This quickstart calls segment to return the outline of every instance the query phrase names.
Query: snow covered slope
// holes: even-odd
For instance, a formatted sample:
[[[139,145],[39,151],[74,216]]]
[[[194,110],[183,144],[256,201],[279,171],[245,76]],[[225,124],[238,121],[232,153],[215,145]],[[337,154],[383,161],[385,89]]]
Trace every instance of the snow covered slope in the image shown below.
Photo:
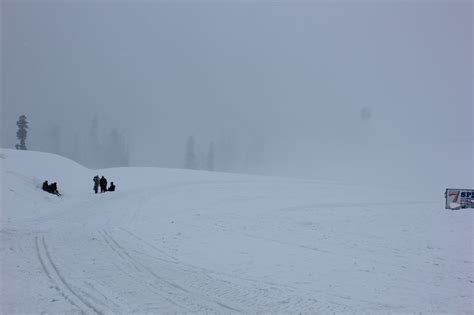
[[[379,312],[383,311],[472,312],[474,296],[473,217],[472,210],[444,211],[442,194],[438,200],[418,200],[400,191],[323,181],[299,180],[156,168],[123,168],[90,170],[57,155],[1,149],[0,153],[1,173],[1,215],[0,244],[1,265],[0,298],[2,314],[25,313],[163,313],[176,312],[245,313],[268,312]],[[117,192],[94,195],[92,179],[95,174],[103,175],[117,184]],[[45,179],[57,182],[62,198],[44,192],[39,188]]]

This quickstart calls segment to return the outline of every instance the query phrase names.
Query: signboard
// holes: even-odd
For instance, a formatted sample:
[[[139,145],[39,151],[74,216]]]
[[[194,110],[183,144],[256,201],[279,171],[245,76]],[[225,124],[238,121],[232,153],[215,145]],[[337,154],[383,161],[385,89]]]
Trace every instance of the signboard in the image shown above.
[[[457,210],[463,208],[474,208],[474,189],[446,189],[445,196],[446,200],[446,204],[445,208],[448,209]]]

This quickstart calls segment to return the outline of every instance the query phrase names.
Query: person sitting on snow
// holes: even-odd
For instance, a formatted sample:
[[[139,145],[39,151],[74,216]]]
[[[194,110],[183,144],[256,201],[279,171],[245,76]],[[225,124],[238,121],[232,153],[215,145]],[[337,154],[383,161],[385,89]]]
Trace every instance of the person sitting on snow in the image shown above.
[[[47,192],[53,194],[58,195],[56,196],[61,196],[57,189],[57,183],[55,182],[50,185],[49,185],[47,180],[45,180],[42,185],[42,189]]]
[[[108,191],[115,191],[115,186],[113,182],[111,182],[110,184],[110,188],[109,186]]]
[[[50,192],[49,187],[48,181],[46,180],[45,180],[42,185],[42,189],[47,192]]]
[[[57,183],[55,182],[53,183],[49,186],[49,192],[58,196],[62,196],[61,195],[58,191],[57,187]]]

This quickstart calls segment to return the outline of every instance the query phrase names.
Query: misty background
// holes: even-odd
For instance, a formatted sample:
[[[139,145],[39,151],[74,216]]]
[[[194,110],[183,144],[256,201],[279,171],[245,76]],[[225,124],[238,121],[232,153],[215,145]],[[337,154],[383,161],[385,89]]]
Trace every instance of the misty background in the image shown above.
[[[386,185],[421,185],[441,196],[446,187],[474,187],[473,148],[473,5],[471,1],[395,1],[277,2],[199,1],[195,2],[33,1],[1,1],[1,148],[15,148],[18,115],[26,114],[29,123],[27,149],[58,153],[89,167],[134,166],[189,167],[186,152],[193,141],[196,168],[207,169],[209,153],[214,152],[214,170],[316,179],[330,179]]]

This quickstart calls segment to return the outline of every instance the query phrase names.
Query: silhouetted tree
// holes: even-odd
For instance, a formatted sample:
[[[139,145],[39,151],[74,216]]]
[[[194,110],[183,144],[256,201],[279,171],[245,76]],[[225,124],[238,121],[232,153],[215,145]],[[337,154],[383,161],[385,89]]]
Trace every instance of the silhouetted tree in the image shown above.
[[[197,160],[195,152],[195,142],[193,137],[189,135],[186,146],[185,164],[185,168],[190,169],[197,169]]]
[[[51,145],[50,149],[52,153],[59,154],[61,154],[61,132],[60,127],[56,124],[54,124],[51,129],[50,134],[50,141]]]
[[[129,164],[128,151],[125,142],[124,136],[115,129],[109,133],[105,147],[105,158],[104,156],[105,165],[109,167],[119,167],[128,166]]]
[[[99,123],[97,115],[94,115],[93,119],[92,119],[90,132],[89,139],[88,157],[87,158],[88,166],[93,167],[101,167],[105,165],[102,162],[103,151],[101,148],[99,141]]]
[[[251,139],[249,144],[247,146],[247,150],[245,160],[245,165],[246,169],[251,170],[256,170],[260,168],[263,164],[264,152],[265,145],[263,136],[255,134]]]
[[[214,144],[212,141],[210,144],[208,153],[207,158],[207,170],[212,171],[214,171],[214,157],[215,153],[214,148]]]
[[[69,143],[68,155],[69,157],[77,162],[83,163],[82,162],[82,155],[79,153],[83,150],[81,150],[81,145],[79,135],[76,131],[72,136],[72,140],[70,144]]]
[[[230,130],[224,130],[221,134],[217,142],[217,146],[216,151],[218,155],[216,161],[217,169],[223,171],[227,171],[231,170],[235,167],[235,163],[237,159],[237,152],[238,154],[236,136],[234,131]]]
[[[16,134],[17,135],[17,139],[20,140],[20,144],[16,144],[15,146],[17,150],[27,150],[26,144],[25,141],[26,141],[28,125],[27,118],[25,115],[21,115],[16,123],[18,127],[18,130]]]

